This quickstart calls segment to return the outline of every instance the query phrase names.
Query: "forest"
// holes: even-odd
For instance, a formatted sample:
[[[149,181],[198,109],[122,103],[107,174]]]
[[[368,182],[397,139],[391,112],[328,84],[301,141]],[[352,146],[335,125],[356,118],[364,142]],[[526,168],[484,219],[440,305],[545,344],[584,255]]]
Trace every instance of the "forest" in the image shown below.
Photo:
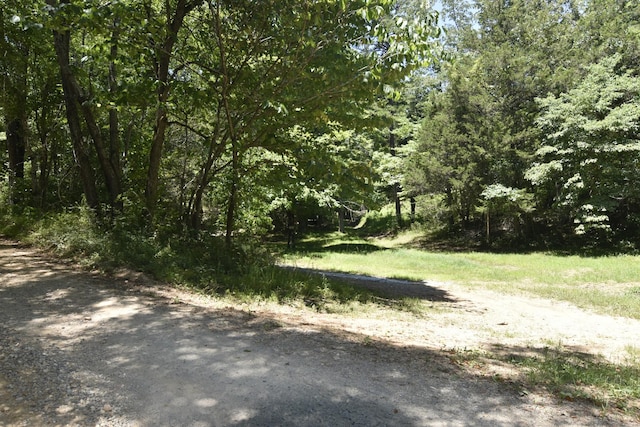
[[[640,3],[621,0],[513,0],[441,1],[437,8],[422,0],[237,0],[2,0],[0,11],[0,66],[2,70],[0,109],[2,233],[17,234],[25,227],[80,229],[87,224],[103,236],[130,236],[118,249],[136,253],[131,235],[162,248],[179,241],[192,250],[196,241],[207,245],[213,263],[224,264],[227,258],[258,256],[265,238],[325,229],[342,229],[385,207],[392,213],[387,232],[414,226],[448,238],[461,236],[473,248],[522,249],[603,248],[616,251],[637,251],[640,223]]]

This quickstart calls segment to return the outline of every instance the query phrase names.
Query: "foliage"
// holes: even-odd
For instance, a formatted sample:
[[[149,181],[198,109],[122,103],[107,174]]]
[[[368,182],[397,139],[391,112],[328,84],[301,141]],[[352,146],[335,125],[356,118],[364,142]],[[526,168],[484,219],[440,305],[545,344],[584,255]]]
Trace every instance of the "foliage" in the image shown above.
[[[633,175],[637,123],[636,90],[638,47],[637,24],[640,8],[635,2],[618,2],[609,0],[541,2],[483,0],[476,2],[443,2],[447,30],[445,44],[453,60],[436,68],[438,78],[427,92],[423,122],[412,152],[406,159],[404,186],[415,195],[440,195],[449,214],[446,222],[452,231],[486,228],[485,237],[489,237],[489,229],[500,224],[513,243],[532,240],[544,235],[544,240],[561,244],[572,228],[583,235],[581,245],[595,247],[618,242],[622,233],[637,235],[638,208],[633,188],[637,187]],[[488,198],[498,187],[529,195],[517,204],[492,203],[509,200],[498,195]]]
[[[63,210],[83,199],[101,221],[126,209],[144,214],[141,221],[151,228],[180,220],[187,228],[225,233],[230,248],[232,234],[261,233],[269,229],[268,210],[271,195],[289,192],[290,185],[299,185],[292,193],[324,193],[335,202],[369,198],[361,188],[371,185],[371,166],[360,153],[362,136],[353,134],[364,121],[362,112],[383,87],[392,86],[433,56],[435,25],[429,14],[422,11],[419,19],[389,0],[261,2],[259,14],[254,2],[204,2],[200,0],[95,2],[82,0],[11,2],[1,11],[4,87],[21,89],[2,98],[0,108],[14,131],[6,132],[12,174],[6,174],[12,202],[21,187],[30,197],[16,203]],[[291,136],[301,128],[328,149],[325,154],[335,173],[321,185],[304,186],[321,174],[304,166],[284,183],[277,180],[274,171],[290,163],[309,164],[311,139]],[[38,143],[24,141],[23,135],[38,136]],[[330,150],[330,139],[338,143]]]
[[[631,225],[630,217],[640,204],[636,171],[640,156],[640,135],[638,125],[640,121],[640,79],[634,70],[628,70],[620,63],[621,57],[617,54],[589,67],[585,78],[572,90],[559,96],[551,96],[538,100],[544,111],[538,121],[539,126],[547,135],[548,144],[537,150],[541,161],[534,164],[527,172],[527,177],[535,184],[551,192],[556,206],[567,212],[574,223],[576,233],[623,231]]]
[[[65,212],[84,202],[105,228],[126,222],[145,231],[175,229],[181,233],[223,235],[228,251],[234,247],[233,240],[262,235],[288,222],[304,224],[304,218],[339,224],[392,201],[395,208],[395,228],[404,228],[406,201],[411,200],[409,221],[428,217],[432,226],[474,237],[476,246],[496,230],[517,247],[526,247],[536,239],[558,243],[572,231],[582,233],[584,246],[618,245],[640,234],[640,208],[633,171],[637,155],[637,73],[640,51],[637,2],[609,0],[443,2],[443,20],[424,2],[415,0],[301,1],[262,1],[257,14],[255,1],[125,0],[110,2],[83,0],[11,1],[0,12],[0,63],[4,89],[0,102],[4,139],[2,192],[18,212],[31,208],[48,212]],[[494,192],[501,187],[519,195],[517,201]],[[449,27],[443,35],[437,25]]]

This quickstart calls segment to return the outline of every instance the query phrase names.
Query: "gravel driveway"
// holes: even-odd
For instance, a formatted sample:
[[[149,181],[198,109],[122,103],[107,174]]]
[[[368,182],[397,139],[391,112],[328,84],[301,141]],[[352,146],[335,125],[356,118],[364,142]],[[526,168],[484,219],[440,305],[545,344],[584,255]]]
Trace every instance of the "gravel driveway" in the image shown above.
[[[261,426],[517,426],[618,425],[615,421],[587,414],[579,404],[552,402],[545,406],[507,384],[460,374],[434,351],[368,342],[341,334],[279,322],[232,307],[203,307],[160,296],[134,283],[92,275],[48,260],[30,249],[0,239],[0,426],[17,426]]]

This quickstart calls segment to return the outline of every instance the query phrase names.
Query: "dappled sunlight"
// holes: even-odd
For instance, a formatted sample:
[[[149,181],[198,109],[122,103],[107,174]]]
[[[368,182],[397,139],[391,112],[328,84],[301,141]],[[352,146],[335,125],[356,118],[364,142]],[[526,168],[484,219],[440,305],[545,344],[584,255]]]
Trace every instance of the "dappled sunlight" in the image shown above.
[[[219,401],[213,398],[201,398],[203,399],[198,399],[194,401],[194,405],[201,408],[211,408],[217,405]]]
[[[97,310],[88,312],[88,314],[93,322],[102,322],[114,319],[124,319],[131,318],[139,313],[149,312],[148,308],[141,304],[136,302],[123,303],[124,301],[119,301],[113,298],[111,298],[94,305]]]
[[[524,418],[533,413],[543,421],[540,425],[557,425],[558,418],[547,418],[538,406],[478,372],[464,371],[450,360],[453,353],[442,351],[443,343],[451,343],[454,337],[470,343],[479,337],[487,343],[503,341],[482,332],[484,311],[458,299],[449,288],[440,301],[422,301],[440,307],[437,318],[430,311],[421,316],[405,313],[389,319],[380,314],[358,318],[306,311],[293,317],[247,305],[244,312],[225,305],[224,309],[188,306],[175,298],[152,297],[79,275],[60,272],[44,281],[25,274],[19,286],[1,287],[0,304],[19,309],[0,313],[4,329],[19,331],[24,340],[33,340],[35,349],[46,342],[49,348],[38,349],[70,359],[68,374],[92,394],[84,399],[113,417],[132,416],[136,426],[149,427],[160,425],[339,425],[356,422],[365,425],[436,425],[443,420],[459,424],[511,426],[514,413]],[[57,400],[50,415],[62,425],[84,409],[78,402]],[[466,319],[482,325],[465,328],[468,336],[459,332]],[[573,408],[562,408],[568,414]]]
[[[70,289],[56,289],[56,290],[49,292],[45,294],[45,300],[53,301],[63,299],[69,295],[71,291]]]

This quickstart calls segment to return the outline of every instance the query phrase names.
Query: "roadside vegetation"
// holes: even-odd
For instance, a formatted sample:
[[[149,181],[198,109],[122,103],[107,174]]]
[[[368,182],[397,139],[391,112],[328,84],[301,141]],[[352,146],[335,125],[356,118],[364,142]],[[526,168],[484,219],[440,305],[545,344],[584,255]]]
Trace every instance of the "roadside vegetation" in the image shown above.
[[[270,302],[339,315],[396,317],[437,315],[441,308],[429,301],[384,296],[338,280],[278,267],[277,263],[295,266],[418,281],[426,279],[513,294],[523,294],[568,302],[604,314],[640,319],[640,258],[634,255],[586,256],[538,252],[509,254],[505,253],[438,251],[420,249],[427,237],[417,227],[376,237],[367,235],[366,227],[349,228],[346,233],[331,232],[313,233],[300,237],[294,248],[288,248],[282,237],[274,236],[265,242],[238,239],[232,257],[226,251],[223,238],[216,236],[182,236],[170,232],[150,234],[116,224],[107,231],[93,222],[91,215],[81,209],[57,215],[39,216],[34,213],[15,216],[3,213],[0,234],[40,247],[60,257],[73,259],[81,266],[109,273],[123,267],[143,271],[159,280],[225,300],[232,304]],[[623,411],[633,416],[640,416],[640,349],[630,347],[617,364],[594,355],[579,353],[551,343],[546,348],[529,347],[518,353],[481,349],[447,349],[442,353],[455,364],[475,375],[482,375],[486,363],[502,363],[511,366],[517,374],[502,377],[490,374],[496,380],[519,384],[523,390],[542,388],[565,400],[587,400],[606,411],[612,409]]]

